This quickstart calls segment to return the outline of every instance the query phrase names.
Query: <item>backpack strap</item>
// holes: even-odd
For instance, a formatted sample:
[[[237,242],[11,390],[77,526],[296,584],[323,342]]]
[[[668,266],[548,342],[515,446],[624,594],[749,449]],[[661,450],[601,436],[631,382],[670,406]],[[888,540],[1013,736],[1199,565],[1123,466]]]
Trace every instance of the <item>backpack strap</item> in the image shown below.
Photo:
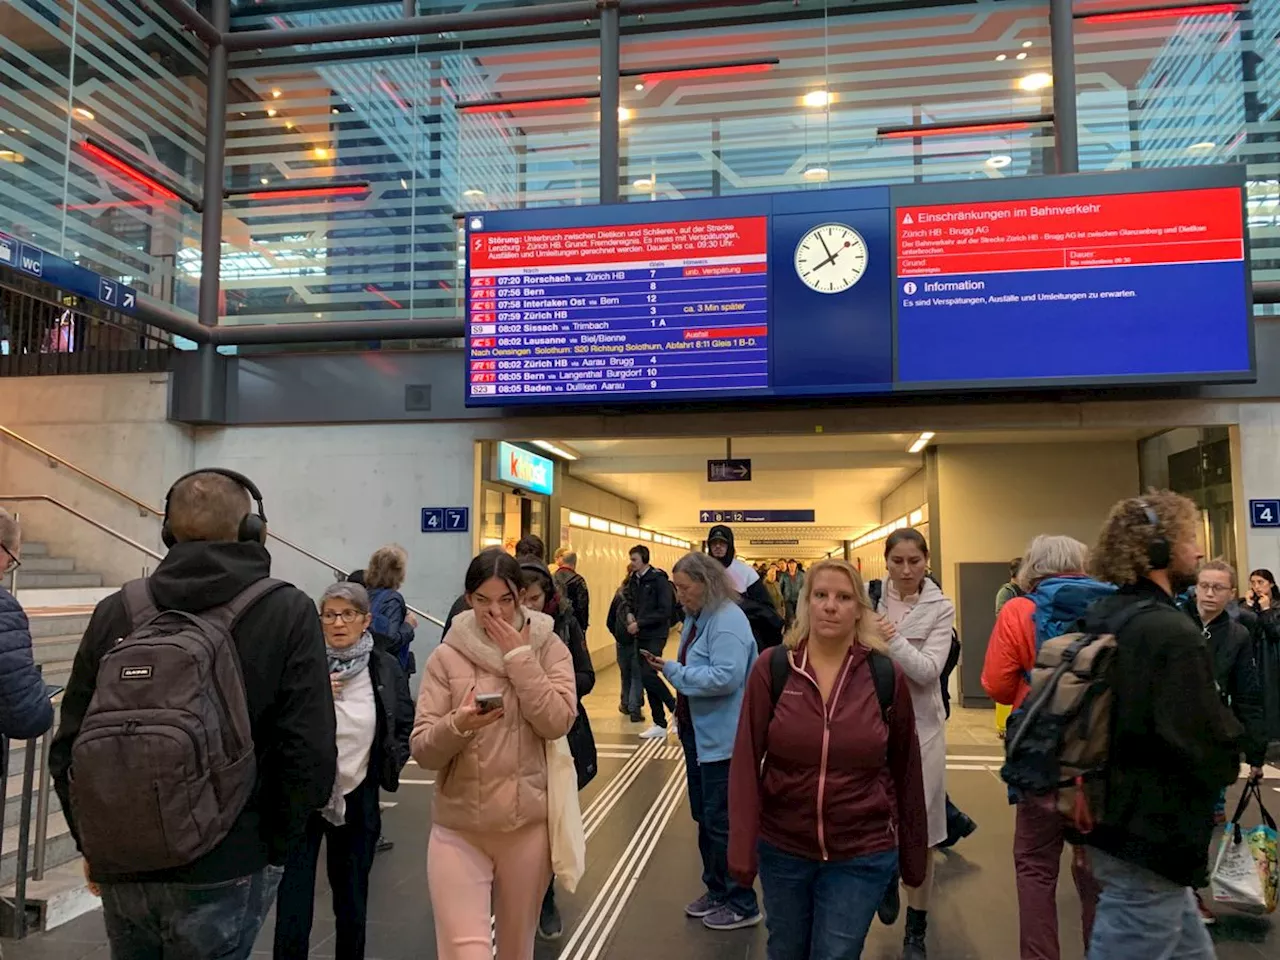
[[[891,709],[895,700],[896,679],[892,660],[888,656],[872,650],[868,655],[868,664],[871,671],[877,697],[880,707],[882,720],[887,726]]]
[[[277,589],[287,585],[285,581],[268,577],[255,581],[230,600],[225,603],[198,614],[201,618],[221,625],[230,634],[244,615],[256,602]]]
[[[880,579],[873,579],[868,584],[868,593],[871,604],[872,611],[877,613],[883,593],[883,581]]]
[[[121,592],[126,614],[130,621],[131,629],[135,630],[157,617],[161,613],[156,605],[151,591],[148,578],[131,580],[122,587]]]
[[[771,707],[775,710],[787,681],[790,670],[787,647],[779,645],[774,647],[768,652],[770,675]]]

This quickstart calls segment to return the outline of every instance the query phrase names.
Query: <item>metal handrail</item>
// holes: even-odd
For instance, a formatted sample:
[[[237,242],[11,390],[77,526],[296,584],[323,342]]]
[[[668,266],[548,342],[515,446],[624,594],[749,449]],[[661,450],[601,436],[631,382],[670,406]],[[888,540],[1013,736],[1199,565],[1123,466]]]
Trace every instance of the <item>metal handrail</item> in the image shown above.
[[[164,515],[162,510],[135,497],[106,480],[95,475],[10,429],[0,424],[0,436],[8,437],[50,460],[54,464],[64,466],[73,472],[134,505],[143,515],[150,514],[162,519]],[[46,500],[70,512],[94,526],[126,542],[158,560],[163,559],[161,555],[129,539],[55,499],[45,496],[14,498],[0,497],[0,500],[12,499],[25,500]],[[336,579],[345,579],[351,572],[311,552],[269,529],[268,537],[329,569]],[[444,622],[427,612],[406,604],[408,611],[444,630]]]
[[[156,560],[164,559],[162,555],[76,509],[49,495],[0,495],[0,502],[45,502],[53,505],[61,509],[116,539]]]

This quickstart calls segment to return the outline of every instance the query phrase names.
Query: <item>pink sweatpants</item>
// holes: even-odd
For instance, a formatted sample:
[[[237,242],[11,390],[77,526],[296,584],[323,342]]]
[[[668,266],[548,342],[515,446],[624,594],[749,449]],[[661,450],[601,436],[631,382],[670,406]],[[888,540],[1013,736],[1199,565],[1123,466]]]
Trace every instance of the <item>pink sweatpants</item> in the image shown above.
[[[428,877],[437,941],[437,960],[494,960],[490,915],[496,917],[496,960],[532,960],[539,911],[551,877],[550,847],[546,823],[535,823],[510,832],[482,834],[452,830],[436,825],[431,830],[428,853]]]

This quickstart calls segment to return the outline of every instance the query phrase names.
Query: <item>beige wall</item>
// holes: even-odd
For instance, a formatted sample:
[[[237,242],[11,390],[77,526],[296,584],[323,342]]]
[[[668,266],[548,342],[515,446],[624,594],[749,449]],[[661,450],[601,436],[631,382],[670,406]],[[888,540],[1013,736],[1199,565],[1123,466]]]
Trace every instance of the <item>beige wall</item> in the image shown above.
[[[939,491],[938,521],[942,556],[940,573],[946,592],[954,597],[957,563],[1004,561],[1021,554],[1030,539],[1040,533],[1066,534],[1092,544],[1105,517],[1116,501],[1139,493],[1137,443],[1127,441],[1119,442],[940,446],[937,452]]]
[[[879,522],[884,523],[918,509],[927,502],[927,471],[922,468],[897,487],[882,499]]]
[[[166,421],[168,378],[161,373],[105,376],[0,378],[0,424],[149,504],[160,507],[172,481],[194,466],[194,442],[189,428]],[[0,492],[9,495],[45,494],[56,498],[161,554],[159,519],[141,515],[133,505],[63,467],[52,468],[48,459],[4,437],[0,441]],[[75,557],[84,571],[103,574],[109,586],[139,576],[144,564],[154,567],[153,560],[48,504],[19,505],[26,539],[48,542],[56,554]]]
[[[631,525],[637,525],[639,521],[639,508],[635,502],[608,492],[588,482],[575,477],[565,471],[560,474],[559,502],[564,508]],[[568,534],[568,530],[561,530],[562,541]]]

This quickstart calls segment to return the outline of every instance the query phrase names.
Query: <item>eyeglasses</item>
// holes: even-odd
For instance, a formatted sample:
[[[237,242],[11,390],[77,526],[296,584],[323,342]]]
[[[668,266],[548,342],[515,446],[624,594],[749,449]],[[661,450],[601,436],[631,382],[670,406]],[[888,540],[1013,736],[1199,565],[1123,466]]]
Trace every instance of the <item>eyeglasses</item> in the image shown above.
[[[346,610],[339,613],[331,611],[326,611],[321,614],[321,619],[324,624],[328,625],[332,625],[341,619],[341,622],[348,625],[357,621],[363,615],[354,610]]]
[[[1226,585],[1197,583],[1196,588],[1197,592],[1208,594],[1225,594],[1230,593],[1232,588]]]
[[[7,555],[8,559],[2,572],[6,574],[15,570],[21,566],[21,562],[6,545],[0,544],[0,549]]]

